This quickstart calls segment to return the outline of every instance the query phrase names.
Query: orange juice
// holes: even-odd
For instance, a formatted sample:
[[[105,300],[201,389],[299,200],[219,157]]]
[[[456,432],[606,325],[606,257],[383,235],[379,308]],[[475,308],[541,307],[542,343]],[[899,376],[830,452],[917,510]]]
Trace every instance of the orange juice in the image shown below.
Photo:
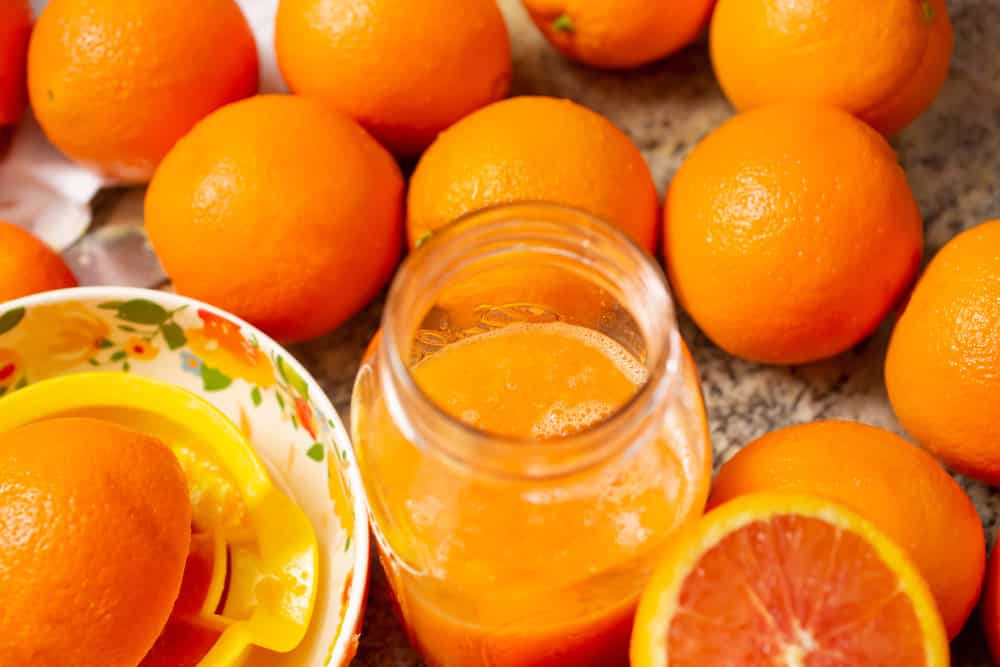
[[[429,356],[413,367],[412,372],[419,386],[437,404],[454,417],[482,431],[499,435],[543,440],[571,435],[604,420],[630,399],[645,381],[646,369],[615,340],[585,327],[554,322],[540,324],[519,323],[458,341]]]
[[[577,288],[591,266],[599,263],[601,227],[579,243],[592,257],[577,271],[546,260],[529,274],[559,281],[518,287],[518,263],[530,254],[522,232],[516,255],[505,255],[504,245],[478,229],[474,238],[447,246],[434,239],[410,259],[388,299],[382,337],[361,367],[352,401],[352,430],[380,555],[410,638],[431,667],[625,667],[634,606],[667,540],[679,527],[702,512],[707,497],[711,460],[697,376],[673,325],[672,314],[648,308],[632,318],[628,299],[613,292],[633,277],[652,293],[648,303],[669,305],[661,276],[646,256],[623,240],[613,239],[616,261],[626,254],[639,265],[615,278]],[[474,271],[471,283],[441,283],[419,263],[436,249],[461,255],[481,238],[498,272]],[[566,239],[587,228],[559,230],[559,257],[570,255]],[[522,294],[541,303],[491,301],[494,295],[509,300]]]
[[[583,475],[575,484],[530,489],[503,481],[456,477],[448,465],[430,458],[400,435],[389,418],[384,420],[379,455],[394,464],[380,467],[381,503],[392,508],[394,552],[426,569],[421,577],[382,554],[413,640],[436,667],[624,664],[633,605],[664,538],[700,508],[696,498],[701,492],[697,456],[687,460],[666,442],[645,448],[596,474]],[[423,359],[412,368],[413,378],[430,399],[456,419],[487,433],[521,439],[552,440],[555,457],[559,455],[557,440],[602,422],[628,402],[646,379],[646,369],[617,342],[592,329],[557,322],[545,324],[518,323],[456,342]]]

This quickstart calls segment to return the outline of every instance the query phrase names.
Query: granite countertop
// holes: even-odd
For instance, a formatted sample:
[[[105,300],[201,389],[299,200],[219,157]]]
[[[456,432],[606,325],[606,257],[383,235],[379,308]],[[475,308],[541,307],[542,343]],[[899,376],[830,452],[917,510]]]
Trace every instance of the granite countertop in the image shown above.
[[[925,218],[928,257],[960,230],[1000,216],[1000,0],[950,0],[957,44],[951,77],[933,108],[894,141]],[[604,114],[628,132],[642,150],[662,191],[693,145],[732,113],[714,80],[704,42],[664,62],[628,73],[607,73],[581,67],[564,60],[544,42],[516,0],[500,0],[511,30],[514,56],[514,94],[541,94],[571,98]],[[748,441],[774,428],[821,418],[845,418],[900,431],[887,400],[881,371],[889,332],[888,322],[874,336],[846,354],[826,362],[798,368],[765,367],[733,359],[717,349],[682,315],[681,328],[697,359],[707,403],[717,466]],[[382,302],[378,300],[338,331],[293,350],[323,384],[346,422],[352,382],[364,347],[378,326]],[[385,580],[377,563],[373,563],[371,592],[360,650],[352,665],[359,667],[416,667],[422,664],[410,649],[392,612]],[[976,614],[954,646],[955,667],[984,667],[990,664]],[[990,543],[997,528],[1000,494],[983,484],[962,480],[980,512]]]

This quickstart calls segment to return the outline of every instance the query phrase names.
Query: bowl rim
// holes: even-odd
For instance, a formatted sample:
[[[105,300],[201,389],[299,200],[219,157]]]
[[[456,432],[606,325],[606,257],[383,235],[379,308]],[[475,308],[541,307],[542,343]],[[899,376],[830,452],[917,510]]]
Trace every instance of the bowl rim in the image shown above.
[[[245,331],[253,334],[262,344],[282,353],[283,360],[306,382],[310,394],[326,419],[332,420],[334,437],[346,455],[348,479],[353,507],[354,525],[350,538],[355,550],[354,566],[346,608],[341,617],[339,632],[329,653],[326,665],[345,665],[353,656],[352,652],[356,644],[355,637],[360,632],[367,595],[370,559],[370,532],[367,503],[350,437],[338,413],[326,393],[313,376],[286,348],[268,335],[234,314],[205,302],[171,292],[136,287],[90,286],[48,291],[0,303],[0,311],[61,303],[69,301],[131,299],[145,299],[169,304],[173,308],[184,305],[207,311],[236,323]]]

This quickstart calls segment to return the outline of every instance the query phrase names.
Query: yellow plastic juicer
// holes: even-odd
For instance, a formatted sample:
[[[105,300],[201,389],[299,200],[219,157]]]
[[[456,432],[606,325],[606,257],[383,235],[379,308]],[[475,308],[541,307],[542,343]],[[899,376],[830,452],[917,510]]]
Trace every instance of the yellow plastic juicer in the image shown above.
[[[243,663],[254,646],[278,652],[290,652],[301,642],[307,630],[317,596],[318,546],[313,528],[303,511],[274,485],[253,449],[237,426],[207,401],[177,386],[125,373],[97,372],[54,377],[0,398],[0,433],[34,421],[53,417],[84,416],[108,420],[161,439],[175,451],[188,478],[192,496],[193,534],[185,581],[171,620],[155,650],[170,652],[169,641],[186,641],[192,637],[207,637],[209,644],[197,667],[234,667]],[[189,631],[176,632],[176,624],[185,625]]]

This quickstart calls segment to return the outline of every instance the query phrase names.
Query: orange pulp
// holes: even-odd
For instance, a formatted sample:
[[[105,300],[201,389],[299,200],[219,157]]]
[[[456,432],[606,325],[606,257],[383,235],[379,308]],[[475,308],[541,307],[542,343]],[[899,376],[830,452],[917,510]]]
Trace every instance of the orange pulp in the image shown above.
[[[396,428],[383,405],[376,408],[372,442],[362,447],[362,465],[378,478],[372,500],[383,561],[412,640],[432,667],[613,667],[627,664],[628,642],[636,601],[667,538],[681,525],[702,512],[708,485],[706,442],[676,443],[655,429],[644,444],[624,448],[609,461],[591,469],[547,480],[512,480],[474,473],[407,441]],[[416,363],[410,370],[420,389],[445,412],[485,433],[522,439],[551,441],[553,461],[563,455],[558,439],[607,419],[629,401],[646,379],[647,369],[615,340],[586,327],[556,322],[513,324],[452,343]]]
[[[670,626],[667,641],[671,667],[730,664],[765,667],[787,660],[787,664],[820,665],[876,665],[914,667],[928,663],[920,617],[900,583],[899,577],[864,538],[819,518],[787,514],[754,521],[726,536],[702,556],[681,587],[678,603],[679,609]]]

